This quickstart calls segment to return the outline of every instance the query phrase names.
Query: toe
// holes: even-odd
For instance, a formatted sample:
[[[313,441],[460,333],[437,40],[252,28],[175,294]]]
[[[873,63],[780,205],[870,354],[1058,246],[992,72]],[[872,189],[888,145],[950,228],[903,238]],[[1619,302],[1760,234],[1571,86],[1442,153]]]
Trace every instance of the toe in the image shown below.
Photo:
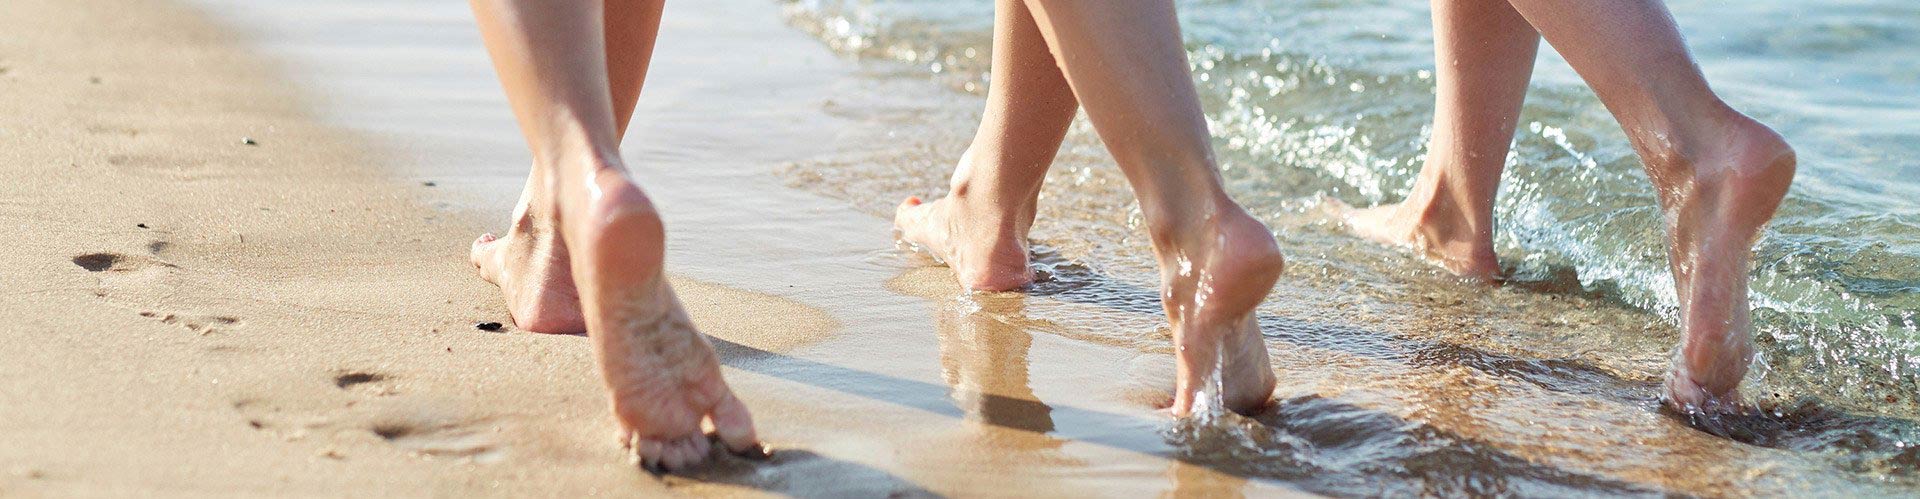
[[[481,269],[485,269],[489,266],[485,264],[490,261],[494,251],[498,237],[491,233],[484,233],[473,241],[470,248],[470,263]]]
[[[696,435],[676,440],[666,445],[661,461],[662,468],[668,471],[684,471],[692,469],[701,464],[706,456],[706,452],[701,452],[703,446],[696,446],[696,442],[704,443],[703,437]]]
[[[1705,387],[1683,369],[1670,373],[1666,384],[1668,403],[1681,412],[1692,414],[1719,412],[1738,397],[1731,393],[1716,394]]]
[[[752,457],[762,457],[767,453],[757,437],[749,411],[741,401],[731,393],[727,393],[709,416],[716,434],[723,445],[732,453]]]
[[[897,228],[904,229],[913,225],[920,217],[921,207],[924,206],[924,202],[916,196],[909,196],[896,207],[895,222]]]
[[[665,445],[657,440],[640,438],[634,440],[630,450],[630,455],[632,462],[647,471],[655,473],[663,472],[662,459],[666,449]]]

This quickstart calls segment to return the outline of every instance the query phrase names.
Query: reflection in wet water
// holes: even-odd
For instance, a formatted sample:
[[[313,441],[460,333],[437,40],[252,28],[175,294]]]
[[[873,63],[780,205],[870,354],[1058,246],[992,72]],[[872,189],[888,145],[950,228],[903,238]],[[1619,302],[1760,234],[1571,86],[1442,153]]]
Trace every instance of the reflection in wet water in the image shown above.
[[[1227,174],[1241,198],[1274,228],[1291,266],[1258,314],[1280,384],[1275,413],[1198,428],[1166,428],[1164,453],[1216,471],[1333,495],[1452,493],[1571,495],[1612,494],[1783,494],[1821,491],[1891,495],[1920,485],[1911,463],[1920,415],[1899,380],[1860,390],[1821,381],[1857,364],[1783,350],[1794,341],[1762,330],[1762,344],[1780,346],[1746,390],[1772,412],[1740,420],[1694,421],[1659,412],[1658,396],[1679,333],[1626,288],[1647,283],[1593,276],[1612,271],[1552,257],[1512,261],[1515,277],[1499,288],[1464,284],[1396,253],[1352,240],[1317,215],[1314,202],[1274,194],[1339,188],[1326,177],[1242,162]],[[992,319],[967,320],[953,293],[932,297],[944,331],[999,323],[1047,336],[1139,352],[1146,359],[1171,355],[1170,336],[1154,289],[1157,277],[1131,192],[1084,123],[1076,127],[1049,174],[1033,236],[1040,279],[1017,305],[988,310],[990,295],[970,301]],[[882,218],[902,196],[935,194],[978,120],[977,100],[956,105],[951,92],[875,61],[875,92],[836,100],[833,111],[855,123],[836,154],[797,163],[781,170],[791,185],[833,196]],[[1302,149],[1287,164],[1315,166],[1345,145],[1405,160],[1418,152],[1391,148],[1419,142],[1392,137],[1387,123],[1355,128],[1276,130]],[[1635,180],[1611,173],[1631,168],[1617,157],[1593,159],[1588,171],[1546,161],[1537,167],[1583,181],[1545,185],[1570,192]],[[1405,106],[1427,106],[1421,77],[1368,83],[1370,92],[1386,92],[1385,115],[1424,120]],[[1637,225],[1639,211],[1603,210],[1586,230]],[[1548,143],[1556,158],[1596,148],[1590,136]],[[1285,97],[1318,110],[1353,99],[1314,92]],[[1564,194],[1521,182],[1513,206]],[[1057,435],[1075,430],[1072,410],[1054,402],[1050,415]],[[1607,236],[1653,244],[1628,256],[1658,259],[1657,237]],[[1306,76],[1342,73],[1309,64],[1293,68]],[[955,34],[941,50],[956,51],[975,40]],[[1374,171],[1341,159],[1348,175]],[[1556,117],[1592,126],[1582,115]],[[1624,207],[1631,198],[1598,201]],[[1573,101],[1551,94],[1547,105]]]
[[[1920,11],[1903,0],[1853,0],[1812,8],[1803,2],[1768,0],[1742,3],[1670,2],[1703,65],[1726,98],[1780,129],[1800,151],[1801,177],[1756,252],[1751,292],[1762,376],[1747,391],[1814,395],[1851,411],[1920,418],[1920,325],[1920,216],[1910,201],[1920,185],[1894,172],[1914,172],[1920,88],[1914,73]],[[1398,200],[1425,159],[1434,87],[1429,16],[1424,2],[1255,0],[1177,1],[1191,64],[1230,193],[1280,232],[1282,245],[1301,269],[1396,303],[1427,293],[1398,279],[1411,269],[1374,249],[1339,248],[1346,244],[1294,224],[1324,195],[1360,205]],[[1506,267],[1522,283],[1542,284],[1640,312],[1636,319],[1659,327],[1628,334],[1662,337],[1645,345],[1671,351],[1676,302],[1667,268],[1659,213],[1637,160],[1604,107],[1552,51],[1545,50],[1504,175],[1495,238]],[[970,94],[985,91],[991,2],[904,0],[786,0],[790,21],[837,50],[875,62],[875,73],[907,73]],[[840,191],[887,208],[903,194],[928,194],[963,147],[977,116],[965,111],[918,108],[901,97],[837,102],[836,111],[882,125],[889,135],[865,143],[865,151],[795,168],[815,190]],[[1036,236],[1124,280],[1153,275],[1140,232],[1138,213],[1124,184],[1084,125],[1078,126],[1050,175],[1039,218],[1057,225],[1036,228]],[[1633,352],[1604,360],[1615,365],[1638,363],[1649,352],[1628,336]],[[1591,314],[1552,315],[1543,307],[1526,320],[1592,320]]]
[[[944,378],[952,388],[951,397],[970,421],[1044,434],[1055,430],[1050,407],[1039,401],[1029,383],[1029,363],[1027,354],[1033,342],[1032,334],[1025,328],[1010,322],[1024,317],[1024,297],[1017,294],[1000,293],[960,298],[938,306],[935,312]]]

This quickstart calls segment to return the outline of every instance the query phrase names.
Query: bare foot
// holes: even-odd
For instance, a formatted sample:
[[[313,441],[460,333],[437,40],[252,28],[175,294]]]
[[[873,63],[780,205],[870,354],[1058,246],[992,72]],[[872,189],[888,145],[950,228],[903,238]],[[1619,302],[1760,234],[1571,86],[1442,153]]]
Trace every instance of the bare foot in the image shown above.
[[[586,325],[580,309],[580,301],[570,270],[567,248],[561,241],[550,200],[546,200],[534,182],[529,182],[515,210],[513,224],[504,237],[486,233],[473,242],[469,257],[483,278],[499,286],[506,299],[510,316],[520,329],[541,333],[572,334],[586,331]]]
[[[1425,195],[1417,192],[1401,203],[1358,209],[1329,198],[1329,203],[1337,218],[1355,235],[1384,245],[1405,248],[1459,276],[1489,282],[1499,279],[1499,262],[1493,248],[1490,223],[1483,225],[1475,223],[1477,215],[1460,208],[1445,195]]]
[[[1245,413],[1259,410],[1270,402],[1275,383],[1267,351],[1255,317],[1255,308],[1264,300],[1285,266],[1270,230],[1230,202],[1224,202],[1206,222],[1185,234],[1170,235],[1155,244],[1162,275],[1162,300],[1174,330],[1177,363],[1175,399],[1170,412],[1181,417],[1218,403],[1230,410]]]
[[[612,408],[618,422],[620,443],[631,450],[635,462],[657,472],[687,469],[705,461],[711,448],[702,423],[709,425],[732,452],[763,455],[747,409],[724,382],[717,357],[708,341],[695,329],[662,272],[665,238],[662,222],[648,199],[615,162],[603,161],[561,162],[569,169],[556,183],[544,180],[558,168],[536,170],[515,214],[516,222],[506,237],[482,236],[474,245],[471,257],[483,276],[501,287],[517,325],[526,330],[550,333],[587,332],[610,394]]]
[[[900,239],[931,253],[954,270],[961,284],[972,290],[1001,291],[1021,288],[1032,282],[1033,275],[1029,265],[1027,230],[1032,224],[1033,210],[1031,196],[1012,194],[996,199],[996,194],[971,192],[964,180],[968,177],[969,155],[963,156],[952,193],[947,197],[926,204],[916,197],[907,198],[897,207],[895,223]]]
[[[646,196],[617,165],[593,169],[590,178],[577,180],[580,190],[568,192],[562,181],[562,222],[572,255],[572,273],[579,289],[586,326],[610,393],[611,405],[620,425],[619,440],[631,450],[637,462],[651,469],[674,471],[704,463],[710,446],[701,426],[709,423],[729,450],[740,453],[761,453],[748,411],[724,382],[717,357],[709,343],[693,326],[662,272],[666,238],[660,218]]]
[[[1669,256],[1681,305],[1681,316],[1685,339],[1667,384],[1671,404],[1688,413],[1724,411],[1737,406],[1737,389],[1753,357],[1747,296],[1751,248],[1790,187],[1796,168],[1794,151],[1771,129],[1729,110],[1730,117],[1709,139],[1697,141],[1710,149],[1687,155],[1675,154],[1648,159],[1652,174],[1666,214],[1669,237]]]

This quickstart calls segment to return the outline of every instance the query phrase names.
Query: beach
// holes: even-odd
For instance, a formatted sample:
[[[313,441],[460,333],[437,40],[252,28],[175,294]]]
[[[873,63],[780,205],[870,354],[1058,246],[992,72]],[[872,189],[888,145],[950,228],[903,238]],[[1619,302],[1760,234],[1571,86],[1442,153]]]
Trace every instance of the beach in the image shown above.
[[[1179,422],[1162,412],[1171,384],[1171,349],[1123,182],[1080,123],[1056,170],[1038,264],[1048,277],[1027,293],[966,294],[946,270],[894,244],[889,209],[904,196],[937,194],[980,114],[971,77],[850,49],[807,6],[755,0],[668,3],[656,56],[624,152],[669,227],[667,271],[774,453],[765,463],[725,456],[692,474],[656,477],[633,466],[619,445],[586,336],[533,334],[514,328],[496,288],[477,277],[466,255],[475,235],[502,229],[530,162],[464,6],[425,1],[251,2],[236,0],[15,0],[0,15],[0,232],[19,247],[0,262],[0,309],[15,319],[0,341],[0,496],[875,496],[1706,495],[1896,495],[1914,490],[1913,398],[1866,404],[1905,386],[1838,396],[1786,375],[1772,417],[1730,422],[1717,436],[1658,409],[1658,384],[1678,333],[1647,307],[1552,276],[1490,291],[1415,270],[1402,257],[1339,236],[1307,208],[1275,201],[1265,220],[1279,230],[1292,267],[1259,316],[1280,381],[1276,407],[1262,414]],[[1263,179],[1242,169],[1227,178],[1242,185]]]

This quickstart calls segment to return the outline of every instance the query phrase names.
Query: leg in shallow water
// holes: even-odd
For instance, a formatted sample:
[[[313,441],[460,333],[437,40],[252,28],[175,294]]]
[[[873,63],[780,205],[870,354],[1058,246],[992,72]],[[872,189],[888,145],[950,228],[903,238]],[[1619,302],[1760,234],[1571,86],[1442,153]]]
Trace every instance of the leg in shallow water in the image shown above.
[[[548,210],[555,205],[543,180],[549,177],[537,162],[512,215],[513,224],[503,236],[483,235],[471,246],[470,258],[483,277],[501,287],[507,299],[511,316],[520,329],[543,333],[576,333],[585,331],[585,321],[571,273],[567,249],[553,224],[558,215]],[[603,25],[606,48],[606,69],[616,129],[615,144],[623,137],[634,110],[650,60],[665,0],[609,0],[605,5]]]
[[[914,197],[902,203],[896,213],[896,225],[902,239],[933,252],[955,271],[961,283],[971,289],[999,291],[1019,288],[1031,282],[1027,236],[1035,215],[1037,197],[1046,173],[1079,106],[1053,58],[1028,8],[1018,0],[999,0],[997,7],[987,108],[972,143],[955,168],[948,197],[925,203]]]
[[[1174,8],[1170,0],[1118,0],[1094,2],[1071,0],[1028,0],[1033,15],[1073,91],[1136,192],[1162,273],[1162,301],[1174,331],[1177,362],[1173,413],[1184,416],[1194,410],[1214,376],[1221,380],[1220,401],[1232,410],[1247,411],[1262,407],[1270,400],[1275,379],[1254,313],[1282,272],[1283,260],[1270,230],[1227,197],[1214,161],[1209,134],[1187,64]]]
[[[1536,56],[1540,36],[1509,3],[1471,0],[1432,0],[1437,72],[1435,122],[1426,161],[1410,194],[1401,203],[1345,212],[1343,218],[1348,227],[1358,235],[1386,244],[1407,247],[1458,275],[1489,281],[1497,278],[1500,268],[1492,246],[1493,209],[1503,169]]]
[[[684,469],[705,460],[709,445],[700,425],[711,421],[727,446],[741,452],[758,450],[749,414],[722,379],[719,363],[710,345],[693,327],[663,275],[664,230],[657,212],[630,177],[617,152],[618,130],[608,74],[603,6],[599,1],[477,0],[471,1],[490,55],[533,155],[535,167],[529,183],[535,208],[526,209],[566,253],[567,273],[577,289],[581,317],[608,387],[621,438],[649,468]],[[494,267],[489,277],[503,287],[512,303],[516,292],[542,292],[540,287],[513,280],[502,270],[521,267],[505,252],[506,265]]]
[[[1671,402],[1683,410],[1712,411],[1730,409],[1752,357],[1747,296],[1751,248],[1789,188],[1795,171],[1795,153],[1776,132],[1728,107],[1710,88],[1689,54],[1668,10],[1657,0],[1616,0],[1604,2],[1566,2],[1555,0],[1512,0],[1512,4],[1570,62],[1619,122],[1641,158],[1666,216],[1670,264],[1675,280],[1685,338],[1668,385]]]

